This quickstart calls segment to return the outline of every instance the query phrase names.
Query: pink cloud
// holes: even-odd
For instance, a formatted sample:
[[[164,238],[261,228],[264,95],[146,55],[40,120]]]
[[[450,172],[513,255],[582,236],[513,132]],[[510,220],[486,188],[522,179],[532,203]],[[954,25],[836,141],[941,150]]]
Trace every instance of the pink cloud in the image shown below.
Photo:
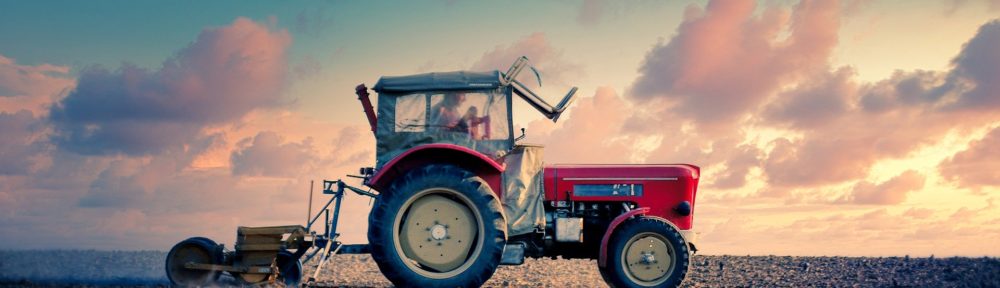
[[[509,45],[498,45],[491,50],[483,54],[481,58],[471,66],[471,70],[480,71],[499,70],[504,71],[517,59],[522,56],[527,56],[533,65],[543,76],[543,80],[561,83],[565,78],[581,71],[579,66],[564,59],[562,51],[552,46],[544,33],[536,32]],[[525,72],[520,75],[519,79],[526,84],[537,83],[531,72]]]
[[[664,138],[660,148],[650,155],[650,161],[680,159],[708,166],[744,158],[743,165],[728,163],[718,177],[720,187],[735,187],[751,168],[757,166],[763,169],[770,185],[766,191],[777,191],[784,187],[814,187],[864,179],[873,164],[881,160],[903,157],[917,149],[936,142],[949,131],[974,128],[997,120],[991,100],[998,91],[994,61],[1000,24],[986,23],[955,59],[955,69],[944,73],[925,71],[899,72],[889,79],[873,83],[856,83],[851,67],[831,68],[828,60],[837,40],[842,9],[855,9],[853,4],[843,6],[834,1],[802,1],[789,12],[770,6],[758,14],[753,3],[746,1],[711,1],[704,10],[693,6],[688,11],[675,36],[665,43],[656,45],[648,54],[626,99],[638,101],[636,107],[654,116],[637,116],[627,120],[624,133],[662,134]],[[736,147],[745,139],[742,130],[749,126],[789,129],[803,137],[781,137],[771,142],[769,152],[757,162]],[[685,131],[675,128],[684,123],[693,124],[695,129]],[[629,123],[661,123],[653,129]]]
[[[9,112],[16,112],[20,110],[27,110],[37,114],[43,114],[49,105],[63,96],[65,92],[75,84],[74,80],[69,74],[69,67],[47,64],[33,65],[25,65],[19,64],[13,59],[0,55],[0,111]]]
[[[870,84],[854,85],[846,69],[822,77],[800,82],[797,88],[771,102],[761,117],[766,121],[800,130],[806,137],[796,140],[779,139],[763,166],[771,184],[782,186],[811,186],[837,183],[861,178],[868,174],[869,169],[876,161],[902,157],[915,150],[937,142],[950,131],[969,131],[1000,119],[996,111],[995,95],[1000,95],[1000,88],[994,80],[1000,71],[990,67],[1000,42],[1000,23],[995,21],[983,25],[956,58],[954,68],[946,73],[926,71],[898,72],[888,79]]]
[[[957,182],[960,186],[974,188],[984,186],[1000,186],[1000,152],[1000,128],[994,128],[983,138],[972,142],[967,149],[959,152],[940,163],[938,168],[942,176],[951,181]]]
[[[863,181],[855,185],[845,200],[853,203],[860,204],[890,205],[899,204],[905,201],[908,193],[924,188],[925,177],[916,171],[908,170],[882,183],[875,184],[865,181]]]
[[[313,157],[316,153],[313,147],[311,137],[300,143],[286,143],[277,133],[266,131],[259,133],[252,138],[247,138],[237,143],[238,149],[231,154],[232,170],[233,174],[238,175],[263,176],[294,176],[312,164]]]
[[[627,161],[629,148],[624,141],[612,141],[613,136],[619,134],[620,126],[626,119],[629,109],[613,89],[606,87],[602,87],[597,89],[593,97],[578,99],[565,119],[561,120],[562,125],[554,128],[550,120],[539,120],[531,122],[527,128],[527,142],[544,144],[547,148],[545,152],[545,158],[567,163],[619,163]],[[615,153],[608,153],[608,151],[619,151]]]
[[[152,71],[126,64],[115,72],[99,67],[92,67],[82,70],[77,88],[52,108],[51,112],[56,131],[54,139],[60,148],[84,154],[109,154],[122,153],[133,155],[155,153],[171,148],[181,147],[187,142],[203,136],[199,133],[204,126],[235,120],[255,109],[271,107],[282,104],[288,69],[286,51],[292,40],[287,31],[273,29],[245,18],[238,18],[229,26],[205,29],[191,45],[181,50],[158,70]]]
[[[710,126],[733,122],[759,105],[786,80],[799,78],[824,67],[837,40],[839,20],[838,7],[836,1],[802,1],[790,15],[780,8],[768,8],[759,16],[754,15],[755,5],[752,1],[710,1],[704,12],[693,6],[686,11],[684,21],[677,30],[677,34],[669,42],[656,45],[648,54],[640,69],[641,76],[634,82],[631,91],[631,99],[646,101],[655,98],[664,98],[675,104],[669,111],[695,120],[697,124]],[[786,27],[790,34],[783,40],[781,32]]]
[[[21,175],[29,173],[37,169],[37,158],[50,149],[45,140],[43,141],[45,128],[44,121],[27,110],[22,110],[15,113],[0,112],[0,130],[3,135],[0,139],[0,175]]]

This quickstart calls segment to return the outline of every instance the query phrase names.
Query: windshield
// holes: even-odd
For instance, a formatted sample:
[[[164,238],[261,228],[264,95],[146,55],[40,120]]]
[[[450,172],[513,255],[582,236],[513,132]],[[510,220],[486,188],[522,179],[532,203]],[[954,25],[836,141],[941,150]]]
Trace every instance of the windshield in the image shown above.
[[[507,104],[503,97],[496,97],[492,94],[477,92],[453,92],[449,93],[412,94],[397,97],[395,111],[396,120],[394,124],[394,132],[400,133],[413,132],[421,132],[439,134],[465,134],[472,140],[500,140],[509,138],[507,111]]]
[[[505,89],[474,91],[436,91],[412,93],[397,96],[380,94],[379,111],[378,152],[378,165],[401,152],[421,144],[438,143],[449,143],[467,147],[493,157],[497,151],[509,149],[511,138],[510,113],[509,106],[510,96]]]

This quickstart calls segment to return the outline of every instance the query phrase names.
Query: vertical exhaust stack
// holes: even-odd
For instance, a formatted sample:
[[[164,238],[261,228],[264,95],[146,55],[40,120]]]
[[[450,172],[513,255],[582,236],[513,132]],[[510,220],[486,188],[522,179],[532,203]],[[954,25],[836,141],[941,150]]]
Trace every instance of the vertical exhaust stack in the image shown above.
[[[356,87],[355,91],[358,96],[358,98],[362,105],[367,118],[371,128],[372,133],[376,135],[377,125],[377,117],[374,111],[374,109],[371,103],[370,96],[368,89],[364,84],[360,84]]]

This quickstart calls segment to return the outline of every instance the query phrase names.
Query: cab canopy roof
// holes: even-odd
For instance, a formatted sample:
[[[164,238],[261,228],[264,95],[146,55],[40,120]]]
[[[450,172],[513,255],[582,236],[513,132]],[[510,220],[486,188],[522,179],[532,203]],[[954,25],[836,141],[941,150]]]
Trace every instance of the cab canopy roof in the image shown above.
[[[502,79],[499,71],[494,70],[490,72],[478,72],[462,71],[429,73],[403,76],[385,76],[380,79],[373,88],[377,93],[401,94],[409,92],[440,90],[467,90],[494,89],[502,86]]]

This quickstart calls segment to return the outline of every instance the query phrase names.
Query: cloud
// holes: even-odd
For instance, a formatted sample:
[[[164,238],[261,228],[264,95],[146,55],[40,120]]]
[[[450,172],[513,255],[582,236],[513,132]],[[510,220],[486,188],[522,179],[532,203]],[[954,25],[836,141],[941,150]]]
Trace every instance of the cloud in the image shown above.
[[[312,163],[312,159],[316,153],[313,148],[312,139],[307,139],[300,143],[283,143],[283,139],[275,132],[266,131],[259,133],[252,138],[246,138],[238,144],[239,148],[231,154],[232,170],[233,175],[264,176],[287,177],[296,175]]]
[[[51,119],[55,126],[54,142],[62,149],[84,154],[108,154],[147,155],[178,147],[201,136],[200,131],[205,126],[234,120],[255,109],[273,107],[282,103],[282,94],[286,85],[287,69],[286,51],[291,42],[289,34],[283,30],[275,30],[245,18],[239,18],[227,27],[205,29],[193,43],[163,63],[161,69],[153,71],[127,64],[113,72],[101,67],[90,67],[81,71],[78,85],[70,94],[51,109]]]
[[[953,61],[956,67],[952,72],[952,81],[970,81],[974,84],[974,88],[962,94],[952,106],[959,108],[981,110],[991,110],[1000,108],[1000,53],[996,52],[1000,44],[1000,20],[995,20],[981,26],[975,37],[965,44],[960,54]]]
[[[905,201],[908,193],[922,189],[925,183],[925,177],[919,173],[913,170],[908,170],[882,183],[876,184],[867,181],[863,181],[855,185],[845,200],[852,203],[859,204],[888,205],[892,205],[899,204]]]
[[[642,102],[657,98],[667,99],[672,106],[667,111],[693,119],[695,123],[704,126],[723,125],[734,122],[761,104],[787,80],[802,77],[825,67],[830,54],[837,41],[839,21],[838,4],[834,1],[803,1],[796,6],[790,16],[784,9],[769,7],[760,15],[753,14],[756,8],[752,1],[722,1],[710,1],[704,11],[693,5],[685,12],[685,18],[670,41],[656,45],[647,55],[639,70],[640,74],[630,89],[630,98]]]
[[[724,171],[714,176],[710,183],[710,187],[722,189],[741,188],[747,183],[746,177],[752,168],[759,167],[760,163],[760,158],[763,157],[762,152],[756,147],[749,145],[742,145],[735,148],[731,155],[727,155],[726,159],[724,163],[725,167]]]
[[[37,95],[50,95],[60,91],[62,87],[66,86],[72,83],[72,78],[68,77],[70,67],[47,64],[43,64],[35,66],[23,65],[17,64],[15,60],[0,55],[0,97],[17,97]],[[61,85],[50,85],[52,81],[58,81]]]
[[[880,160],[903,157],[922,147],[936,143],[951,131],[976,129],[1000,119],[995,101],[1000,93],[1000,86],[995,85],[1000,71],[991,66],[979,63],[990,63],[1000,48],[1000,33],[1000,22],[994,21],[984,25],[957,56],[952,70],[944,72],[925,71],[897,72],[888,79],[869,84],[855,85],[850,79],[850,70],[842,68],[823,77],[800,81],[798,87],[770,102],[761,117],[764,121],[791,128],[802,133],[804,137],[795,140],[779,139],[772,142],[774,148],[764,162],[764,168],[770,183],[779,186],[804,187],[838,183],[862,178],[868,174],[870,167]]]
[[[43,121],[25,109],[14,113],[0,112],[0,130],[3,134],[0,138],[0,175],[23,175],[33,171],[37,167],[38,157],[47,151],[47,143],[41,139],[45,127]]]
[[[1000,186],[1000,167],[997,166],[1000,161],[1000,127],[992,129],[984,138],[972,142],[967,149],[959,152],[940,163],[938,167],[939,171],[943,177],[958,184],[963,187],[967,187],[972,188],[984,186]]]
[[[0,99],[0,173],[0,231],[1,243],[18,243],[22,248],[66,247],[112,249],[165,249],[188,236],[201,235],[232,244],[232,230],[241,225],[283,225],[302,222],[310,179],[334,179],[371,163],[374,144],[365,126],[313,120],[291,109],[283,93],[293,79],[286,55],[292,40],[287,32],[242,18],[227,26],[205,29],[197,39],[153,70],[126,64],[114,70],[92,66],[79,70],[79,79],[68,78],[68,68],[46,64],[34,66],[18,65],[8,58],[0,58],[0,73],[8,70],[15,74],[0,74],[0,91],[27,91],[31,93],[4,94]],[[367,212],[366,200],[352,195],[345,199],[344,217],[364,217]],[[364,242],[364,223],[341,226],[347,241]],[[32,70],[42,74],[41,84],[22,85],[10,76],[29,75]],[[10,99],[38,101],[35,110],[8,105]],[[63,84],[62,90],[46,88],[32,92],[18,87],[34,88],[47,83]],[[49,235],[42,241],[25,235]],[[196,159],[204,159],[209,165],[195,165]]]
[[[562,51],[552,46],[544,33],[536,32],[510,45],[498,45],[492,50],[483,54],[481,58],[471,66],[470,70],[479,71],[499,70],[504,71],[518,58],[522,56],[528,57],[532,64],[541,74],[544,81],[553,81],[559,84],[570,76],[581,72],[581,68],[565,59]],[[536,79],[526,78],[532,72],[524,71],[518,79],[532,79],[528,81],[521,81],[527,84],[535,83]]]
[[[792,90],[781,94],[774,100],[768,103],[763,113],[763,117],[779,124],[784,124],[801,129],[806,129],[820,127],[846,113],[850,108],[852,100],[856,98],[857,88],[850,78],[854,75],[853,70],[846,68],[842,68],[834,72],[823,76],[805,80]]]
[[[621,125],[625,120],[628,114],[629,108],[613,89],[606,87],[599,87],[593,97],[579,98],[570,109],[571,113],[560,121],[561,126],[557,126],[546,120],[537,120],[530,123],[527,128],[528,142],[542,143],[546,144],[545,158],[560,161],[570,161],[574,163],[620,163],[628,160],[630,149],[626,140],[614,138],[620,134]],[[608,151],[618,151],[612,154]]]
[[[75,81],[69,74],[69,67],[49,64],[31,65],[20,65],[13,59],[0,55],[0,111],[13,113],[24,109],[39,114],[60,97],[70,88],[74,85]]]
[[[185,144],[185,149],[172,149],[161,151],[158,155],[142,157],[125,157],[116,159],[107,164],[90,184],[86,193],[80,199],[78,203],[79,207],[133,207],[150,201],[160,185],[167,182],[184,173],[196,156],[202,153],[218,141],[221,135],[213,134]]]
[[[986,23],[961,51],[950,71],[899,71],[887,79],[870,83],[857,82],[853,67],[831,67],[831,51],[837,44],[841,14],[855,13],[857,2],[843,5],[835,1],[802,1],[789,10],[777,6],[758,9],[751,1],[710,1],[704,10],[692,5],[672,38],[653,47],[639,67],[640,75],[619,103],[603,104],[611,108],[602,116],[586,114],[565,119],[562,126],[533,127],[557,136],[549,139],[549,159],[578,161],[581,156],[605,162],[690,162],[705,168],[705,185],[715,188],[739,188],[746,184],[747,175],[759,167],[768,183],[761,191],[798,191],[805,194],[823,186],[845,183],[860,185],[878,161],[906,157],[918,149],[937,143],[951,131],[973,129],[1000,119],[987,102],[1000,97],[982,97],[999,93],[993,61],[1000,32],[997,22]],[[574,143],[601,143],[593,146],[607,148],[611,142],[627,153],[593,156]],[[586,125],[601,129],[602,139],[588,139],[586,131],[559,132]],[[631,116],[623,118],[612,112],[617,107]],[[783,192],[757,196],[787,195]],[[597,122],[581,124],[574,121]]]

